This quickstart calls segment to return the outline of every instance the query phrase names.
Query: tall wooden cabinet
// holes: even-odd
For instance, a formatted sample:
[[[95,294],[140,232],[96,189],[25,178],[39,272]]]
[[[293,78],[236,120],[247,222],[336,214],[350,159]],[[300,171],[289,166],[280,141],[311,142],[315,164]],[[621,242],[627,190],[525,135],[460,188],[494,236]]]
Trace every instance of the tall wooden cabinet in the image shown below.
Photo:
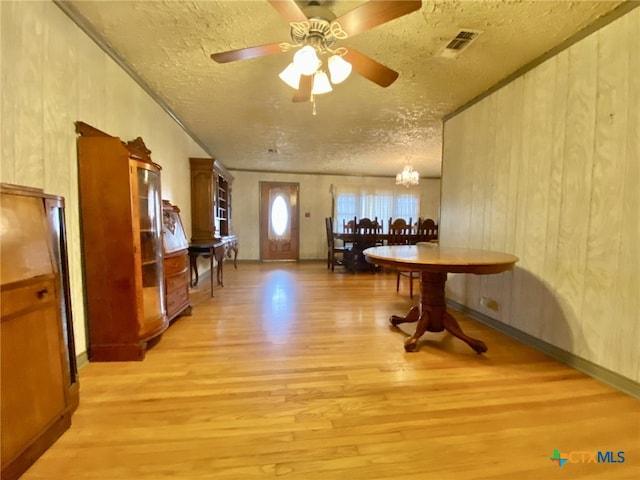
[[[1,426],[0,454],[2,479],[17,479],[70,426],[72,414],[79,402],[79,385],[76,366],[71,307],[69,296],[68,271],[64,214],[64,201],[61,197],[45,194],[39,189],[0,184],[0,276]]]
[[[77,122],[79,187],[86,309],[89,341],[88,349],[90,361],[143,360],[149,342],[163,332],[168,327],[163,282],[162,211],[160,181],[160,167],[151,160],[149,151],[140,137],[127,144],[82,122]]]
[[[225,237],[232,236],[231,215],[232,211],[231,192],[233,177],[222,164],[211,158],[190,158],[191,177],[192,243],[207,243]]]
[[[191,202],[192,236],[189,250],[191,269],[195,271],[195,281],[193,285],[197,284],[197,256],[202,255],[211,255],[211,270],[213,270],[213,257],[217,262],[217,270],[216,275],[218,285],[223,285],[223,263],[225,258],[233,258],[235,268],[238,251],[238,237],[232,233],[232,203],[231,194],[233,177],[222,164],[211,158],[190,158],[191,178]],[[213,296],[213,271],[211,271],[212,289]]]

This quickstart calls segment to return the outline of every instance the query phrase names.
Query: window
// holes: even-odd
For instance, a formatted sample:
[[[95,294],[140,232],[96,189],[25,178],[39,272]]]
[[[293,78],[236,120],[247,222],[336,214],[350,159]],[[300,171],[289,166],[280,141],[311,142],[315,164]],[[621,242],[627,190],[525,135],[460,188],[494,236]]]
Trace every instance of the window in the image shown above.
[[[408,221],[417,222],[420,214],[420,191],[416,189],[409,189],[402,187],[365,185],[339,185],[332,188],[335,202],[335,229],[341,230],[343,222],[347,222],[355,217],[367,217],[371,219],[377,217],[379,222],[383,222],[386,230],[389,218],[403,218]]]
[[[281,236],[285,233],[288,223],[288,210],[287,205],[282,195],[278,194],[275,198],[272,204],[271,209],[271,226],[273,231],[277,236]]]

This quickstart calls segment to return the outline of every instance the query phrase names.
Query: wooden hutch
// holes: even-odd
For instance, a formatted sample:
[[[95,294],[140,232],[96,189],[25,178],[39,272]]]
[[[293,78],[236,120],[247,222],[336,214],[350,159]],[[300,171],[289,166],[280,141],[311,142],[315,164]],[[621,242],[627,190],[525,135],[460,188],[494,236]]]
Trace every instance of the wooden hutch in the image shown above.
[[[232,232],[232,187],[233,177],[221,163],[211,158],[190,158],[191,178],[191,203],[192,235],[189,251],[192,273],[195,272],[195,279],[191,285],[197,284],[197,256],[202,255],[209,255],[211,259],[211,265],[213,269],[213,259],[217,259],[217,266],[216,277],[218,285],[223,285],[223,262],[225,258],[233,258],[235,268],[238,250],[238,239]],[[213,270],[211,273],[213,295]]]
[[[4,184],[0,184],[0,216],[2,223],[0,233],[1,387],[1,479],[18,479],[70,426],[72,415],[79,403],[79,385],[76,362],[71,304],[70,300],[64,201],[62,197],[46,194],[40,189]]]
[[[149,342],[163,332],[169,325],[165,310],[165,292],[163,282],[162,213],[160,178],[161,167],[151,160],[149,151],[141,138],[125,143],[82,122],[77,122],[79,192],[84,270],[85,296],[89,343],[89,360],[94,361],[143,360]]]

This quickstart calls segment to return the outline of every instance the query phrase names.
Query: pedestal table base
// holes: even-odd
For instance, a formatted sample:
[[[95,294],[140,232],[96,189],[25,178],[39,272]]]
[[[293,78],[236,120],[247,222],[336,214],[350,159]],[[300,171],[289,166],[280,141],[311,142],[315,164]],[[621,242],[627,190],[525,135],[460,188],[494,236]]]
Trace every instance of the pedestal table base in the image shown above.
[[[412,308],[405,317],[394,315],[390,316],[390,323],[395,326],[404,323],[418,322],[414,334],[405,341],[404,347],[406,352],[414,351],[421,336],[426,332],[439,332],[446,330],[469,345],[475,351],[479,354],[486,352],[487,348],[486,344],[480,340],[469,337],[463,332],[456,319],[446,311],[445,294],[446,273],[421,272],[420,287],[420,305]]]

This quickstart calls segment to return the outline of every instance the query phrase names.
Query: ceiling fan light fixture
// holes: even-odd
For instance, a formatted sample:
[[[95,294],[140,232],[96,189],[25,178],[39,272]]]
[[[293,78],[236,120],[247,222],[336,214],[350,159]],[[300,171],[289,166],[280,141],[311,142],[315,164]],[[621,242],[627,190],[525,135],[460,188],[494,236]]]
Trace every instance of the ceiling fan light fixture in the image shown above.
[[[313,96],[311,89],[317,94],[332,91],[332,83],[337,84],[342,82],[353,72],[382,87],[387,87],[395,81],[399,74],[390,68],[355,50],[336,45],[341,41],[418,10],[422,7],[422,0],[391,0],[385,1],[375,0],[361,1],[359,5],[338,16],[327,6],[333,1],[313,0],[269,0],[268,2],[290,25],[290,42],[281,42],[242,48],[211,54],[211,58],[218,63],[224,63],[261,57],[290,51],[294,52],[293,62],[297,70],[297,76],[288,68],[280,74],[280,78],[294,88],[298,86],[291,101],[298,103],[307,101]],[[324,74],[317,76],[314,87],[314,75],[324,69]],[[325,57],[328,59],[326,67],[319,57]],[[307,8],[301,5],[307,3]],[[331,76],[331,83],[327,76]]]
[[[298,90],[300,82],[301,76],[300,72],[294,63],[290,63],[279,75],[280,79],[285,83],[295,90]]]
[[[318,69],[321,63],[314,48],[310,45],[306,45],[296,52],[293,58],[293,62],[298,70],[303,75],[313,75]]]
[[[348,62],[343,59],[340,55],[332,55],[328,61],[328,67],[332,84],[338,84],[344,81],[350,74],[352,70],[352,65]]]
[[[331,92],[332,88],[328,77],[326,73],[322,71],[319,71],[315,73],[313,80],[313,85],[311,94],[314,95],[322,94]]]

